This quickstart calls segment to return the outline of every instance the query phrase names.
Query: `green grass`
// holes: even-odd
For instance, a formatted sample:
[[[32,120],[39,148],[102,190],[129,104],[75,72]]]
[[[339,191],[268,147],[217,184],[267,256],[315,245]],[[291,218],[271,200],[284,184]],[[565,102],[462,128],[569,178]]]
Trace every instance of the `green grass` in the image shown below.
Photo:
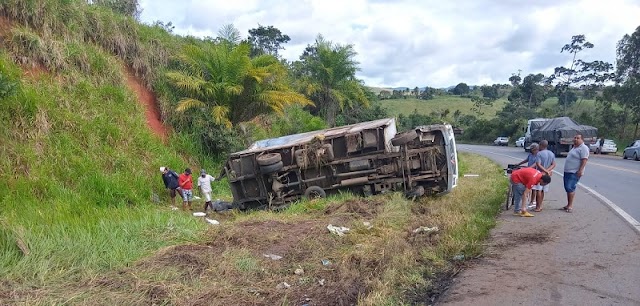
[[[490,106],[481,108],[482,115],[472,110],[474,103],[468,98],[452,95],[440,95],[431,100],[422,100],[413,98],[401,99],[390,99],[377,102],[392,115],[396,116],[400,114],[409,115],[416,111],[420,114],[429,115],[433,112],[440,113],[448,108],[449,114],[446,118],[451,121],[455,112],[459,110],[462,115],[473,115],[479,118],[490,119],[495,117],[497,112],[501,111],[507,101],[505,97],[497,100]],[[584,99],[583,101],[579,101],[572,105],[567,110],[569,116],[576,117],[583,112],[587,112],[593,115],[595,112],[595,99]],[[549,98],[542,103],[540,110],[543,114],[550,114],[561,109],[557,104],[557,98]]]
[[[152,199],[159,197],[163,204],[167,202],[158,167],[165,164],[177,170],[189,165],[213,168],[213,162],[197,163],[183,157],[198,151],[186,146],[166,146],[148,130],[142,107],[124,83],[122,64],[111,56],[89,45],[77,45],[60,60],[68,64],[79,52],[89,58],[92,68],[86,70],[80,65],[73,64],[54,75],[44,71],[33,77],[23,75],[22,68],[14,64],[6,52],[0,50],[0,72],[19,86],[16,93],[0,100],[0,135],[3,145],[0,151],[0,269],[3,280],[26,286],[45,286],[55,283],[64,283],[128,265],[164,246],[191,241],[199,241],[205,224],[186,214],[175,213],[153,204]],[[178,145],[182,141],[173,138]]]
[[[60,236],[42,242],[57,260],[35,260],[43,267],[47,266],[56,272],[45,277],[29,275],[31,287],[14,287],[18,300],[29,300],[37,304],[75,303],[122,304],[178,304],[182,301],[229,303],[282,305],[309,297],[316,301],[341,299],[360,305],[409,305],[429,299],[425,294],[454,273],[458,264],[453,257],[462,253],[468,260],[482,253],[484,242],[496,222],[495,216],[500,210],[506,181],[499,167],[482,156],[460,153],[460,166],[479,177],[460,178],[459,186],[448,195],[409,201],[399,193],[362,198],[346,193],[319,200],[299,202],[280,212],[265,211],[237,212],[216,217],[222,224],[205,232],[206,241],[167,248],[135,262],[126,259],[152,253],[162,239],[192,241],[198,239],[190,218],[179,213],[163,212],[145,215],[146,208],[123,210],[116,208],[101,208],[84,212],[88,220],[83,228],[74,224],[69,227],[88,234],[72,234],[73,239],[62,239],[62,231],[52,228]],[[83,248],[68,259],[79,272],[66,271],[63,267],[69,267],[58,254],[70,252],[64,245],[75,240],[90,240],[104,247]],[[327,224],[350,227],[351,231],[341,238],[326,231]],[[411,233],[419,226],[438,227],[439,231],[432,235]],[[138,253],[130,255],[115,253],[107,249],[111,240],[118,242],[112,247]],[[104,240],[93,237],[92,232],[111,233]],[[144,249],[137,245],[144,240],[156,241]],[[268,253],[279,255],[283,259],[275,260],[263,257]],[[285,290],[275,287],[285,281],[293,287]],[[122,255],[122,259],[112,260],[102,254]],[[60,273],[74,274],[76,279],[63,278]],[[301,276],[292,273],[299,268],[305,270]],[[148,217],[149,223],[133,226]],[[373,227],[368,229],[362,222],[368,221]],[[329,266],[322,265],[322,260],[330,260]],[[124,225],[123,229],[117,231],[116,224]],[[18,236],[22,229],[9,234]],[[80,217],[69,224],[79,223]],[[102,218],[111,215],[108,222]],[[318,284],[324,278],[324,287]],[[92,248],[97,254],[89,253]]]
[[[419,114],[429,115],[433,112],[439,113],[447,109],[450,111],[448,117],[452,118],[454,113],[458,110],[463,114],[473,115],[482,118],[489,119],[495,117],[496,112],[500,111],[506,103],[506,98],[496,100],[491,107],[484,107],[480,110],[483,114],[479,116],[477,113],[472,111],[473,103],[470,99],[452,95],[437,96],[431,100],[422,100],[413,98],[401,99],[394,99],[382,100],[378,102],[384,108],[392,115],[396,116],[400,114],[408,115],[412,114],[416,109]]]

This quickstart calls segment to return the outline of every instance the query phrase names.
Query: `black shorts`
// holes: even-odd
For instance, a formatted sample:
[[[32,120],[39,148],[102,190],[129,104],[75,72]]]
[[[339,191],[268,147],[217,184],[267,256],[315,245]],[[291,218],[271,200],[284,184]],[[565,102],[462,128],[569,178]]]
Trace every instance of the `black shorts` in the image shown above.
[[[182,194],[180,190],[177,188],[175,189],[170,189],[170,196],[171,198],[175,198],[177,193],[182,199]]]

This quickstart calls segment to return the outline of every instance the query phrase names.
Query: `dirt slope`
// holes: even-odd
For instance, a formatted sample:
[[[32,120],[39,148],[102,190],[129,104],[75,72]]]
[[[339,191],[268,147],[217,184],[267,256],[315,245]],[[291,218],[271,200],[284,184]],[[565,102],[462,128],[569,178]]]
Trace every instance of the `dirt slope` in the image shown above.
[[[145,115],[148,127],[152,130],[153,133],[159,137],[166,143],[167,139],[168,139],[169,129],[162,123],[157,98],[149,89],[144,86],[142,80],[136,76],[129,68],[125,73],[127,78],[126,85],[136,94],[138,102],[142,104],[145,108]]]

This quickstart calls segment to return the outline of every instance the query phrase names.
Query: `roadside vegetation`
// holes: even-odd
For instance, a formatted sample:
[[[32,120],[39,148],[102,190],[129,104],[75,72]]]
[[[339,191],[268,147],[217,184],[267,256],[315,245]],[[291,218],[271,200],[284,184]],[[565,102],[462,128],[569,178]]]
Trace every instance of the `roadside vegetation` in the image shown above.
[[[395,305],[433,302],[446,288],[455,274],[470,260],[482,254],[483,242],[496,222],[495,217],[501,207],[503,193],[494,191],[506,189],[506,181],[500,169],[484,157],[464,153],[460,155],[461,170],[480,176],[461,178],[459,187],[450,194],[433,198],[421,198],[413,203],[397,193],[364,198],[345,194],[320,200],[298,202],[282,212],[257,211],[246,213],[231,212],[217,216],[222,225],[208,228],[200,240],[163,249],[148,257],[127,265],[106,266],[93,270],[78,265],[77,270],[84,272],[71,278],[56,274],[45,280],[38,280],[37,290],[23,284],[11,282],[0,293],[0,301],[8,297],[40,304],[70,303],[75,304],[129,304],[222,305],[230,304],[279,305],[298,305],[306,302],[322,304],[333,303],[368,305]],[[329,224],[351,228],[343,237],[332,234],[326,229]],[[165,235],[180,231],[184,224],[175,224],[173,230],[166,229]],[[96,255],[85,260],[86,265],[98,263]],[[422,232],[413,232],[420,227],[430,227]],[[25,274],[22,279],[33,279],[33,274]]]

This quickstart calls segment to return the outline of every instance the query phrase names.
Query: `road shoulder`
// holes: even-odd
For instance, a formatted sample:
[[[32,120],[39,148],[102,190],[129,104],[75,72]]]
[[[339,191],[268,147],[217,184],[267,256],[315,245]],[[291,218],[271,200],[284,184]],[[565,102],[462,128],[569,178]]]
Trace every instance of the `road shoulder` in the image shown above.
[[[622,219],[606,206],[582,188],[577,191],[574,212],[570,214],[558,209],[567,203],[561,180],[555,179],[545,202],[545,209],[533,218],[514,217],[511,211],[501,213],[497,227],[493,230],[483,257],[472,262],[469,268],[459,274],[453,285],[439,303],[445,305],[511,305],[515,304],[530,305],[640,305],[640,236]]]

